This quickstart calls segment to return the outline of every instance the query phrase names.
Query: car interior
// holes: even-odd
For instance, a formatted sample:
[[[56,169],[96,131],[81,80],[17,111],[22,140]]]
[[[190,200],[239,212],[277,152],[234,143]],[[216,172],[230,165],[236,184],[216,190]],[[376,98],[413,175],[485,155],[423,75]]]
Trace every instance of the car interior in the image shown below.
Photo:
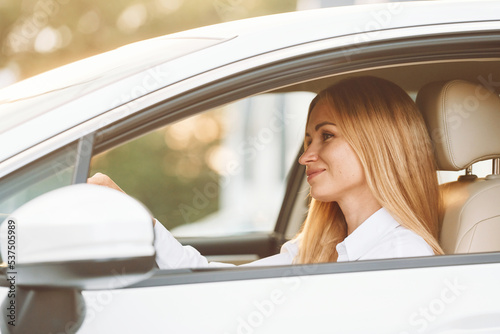
[[[499,63],[497,59],[491,60],[436,62],[382,68],[322,79],[293,86],[286,89],[307,89],[316,92],[350,75],[373,75],[393,81],[405,89],[416,102],[423,115],[435,148],[436,159],[438,164],[438,173],[450,173],[456,180],[440,184],[443,203],[441,221],[440,243],[446,254],[458,254],[480,252],[500,252],[500,208],[498,201],[500,188],[500,134],[498,130],[500,122],[500,101],[499,94],[500,82]],[[491,168],[486,174],[479,177],[473,173],[473,165],[479,163],[489,163]],[[289,228],[287,235],[291,236],[298,231],[301,222],[298,218]],[[307,189],[308,184],[304,181],[303,186]]]
[[[447,254],[500,251],[500,230],[499,207],[495,203],[499,189],[498,160],[500,154],[498,125],[500,121],[500,101],[499,94],[500,66],[497,58],[473,60],[456,60],[424,62],[400,65],[385,66],[323,77],[286,86],[269,92],[274,93],[304,91],[314,93],[346,77],[356,75],[369,75],[381,77],[397,83],[415,100],[423,113],[435,146],[439,172],[457,172],[455,180],[441,185],[444,206],[442,222],[441,244]],[[182,243],[191,245],[213,260],[223,259],[225,255],[238,255],[227,260],[237,265],[278,252],[281,244],[294,237],[299,230],[307,211],[308,199],[308,185],[304,177],[304,168],[295,162],[288,174],[287,189],[274,231],[265,235],[257,233],[219,238],[189,237],[179,238]],[[485,161],[493,161],[492,171],[478,177],[473,174],[472,164]],[[461,109],[456,111],[458,105]]]

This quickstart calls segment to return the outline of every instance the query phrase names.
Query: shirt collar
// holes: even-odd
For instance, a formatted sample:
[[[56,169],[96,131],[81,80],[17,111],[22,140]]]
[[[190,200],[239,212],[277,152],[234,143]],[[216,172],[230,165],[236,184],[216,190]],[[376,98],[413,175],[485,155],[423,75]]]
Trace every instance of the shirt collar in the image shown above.
[[[379,242],[381,238],[391,230],[399,226],[399,224],[389,213],[385,208],[381,208],[373,214],[354,230],[350,235],[345,238],[343,242],[339,243],[336,248],[339,255],[339,261],[354,261],[359,260],[362,256],[368,252]]]

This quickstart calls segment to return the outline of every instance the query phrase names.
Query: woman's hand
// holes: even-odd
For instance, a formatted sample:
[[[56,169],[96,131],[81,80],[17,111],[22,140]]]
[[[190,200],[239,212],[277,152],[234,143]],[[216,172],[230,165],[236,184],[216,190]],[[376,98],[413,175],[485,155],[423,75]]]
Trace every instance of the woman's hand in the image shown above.
[[[87,183],[92,184],[104,186],[117,190],[123,193],[125,193],[110,177],[104,174],[100,173],[96,173],[95,175],[90,178],[87,179]]]

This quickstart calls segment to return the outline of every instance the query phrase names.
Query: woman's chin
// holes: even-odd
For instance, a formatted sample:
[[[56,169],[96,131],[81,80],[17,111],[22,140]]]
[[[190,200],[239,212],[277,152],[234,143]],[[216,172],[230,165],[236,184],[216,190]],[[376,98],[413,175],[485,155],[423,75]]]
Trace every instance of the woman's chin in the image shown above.
[[[327,194],[323,193],[325,192],[315,191],[311,188],[310,192],[310,196],[314,199],[321,202],[332,202],[336,200],[334,198],[333,200],[331,194]]]

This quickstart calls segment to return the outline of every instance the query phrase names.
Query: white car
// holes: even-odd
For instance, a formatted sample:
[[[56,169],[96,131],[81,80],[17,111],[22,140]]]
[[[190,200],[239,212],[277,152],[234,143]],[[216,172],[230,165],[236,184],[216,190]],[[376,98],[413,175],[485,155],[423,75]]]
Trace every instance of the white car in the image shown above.
[[[455,333],[500,333],[500,115],[500,1],[428,1],[351,6],[289,13],[220,24],[139,42],[44,73],[0,90],[0,192],[2,276],[0,280],[1,333]],[[180,202],[178,216],[193,224],[173,228],[182,242],[192,245],[213,260],[243,263],[279,252],[279,247],[297,233],[306,213],[308,187],[296,158],[300,152],[308,100],[323,88],[345,77],[369,74],[388,79],[403,87],[431,119],[438,108],[443,114],[442,131],[455,130],[448,138],[430,131],[436,145],[446,138],[450,155],[457,154],[457,164],[444,168],[443,181],[454,179],[441,187],[449,192],[440,241],[447,254],[442,256],[253,268],[158,270],[155,266],[151,215],[146,208],[150,195],[131,194],[139,200],[105,188],[85,184],[92,165],[98,165],[100,156],[122,149],[131,151],[140,135],[160,136],[163,144],[180,154],[159,165],[157,169],[176,174],[182,182],[203,172],[182,130],[204,143],[211,142],[208,124],[226,133],[204,158],[216,177],[196,188],[155,192],[151,196],[175,200],[187,193],[192,196]],[[442,99],[443,83],[457,82],[473,89]],[[190,220],[190,215],[205,208],[214,198],[218,204],[211,215]],[[126,177],[141,182],[141,172],[126,170]],[[152,213],[168,226],[172,217]],[[487,175],[473,176],[487,164]],[[459,161],[464,149],[469,160]],[[205,131],[196,138],[196,128]]]

